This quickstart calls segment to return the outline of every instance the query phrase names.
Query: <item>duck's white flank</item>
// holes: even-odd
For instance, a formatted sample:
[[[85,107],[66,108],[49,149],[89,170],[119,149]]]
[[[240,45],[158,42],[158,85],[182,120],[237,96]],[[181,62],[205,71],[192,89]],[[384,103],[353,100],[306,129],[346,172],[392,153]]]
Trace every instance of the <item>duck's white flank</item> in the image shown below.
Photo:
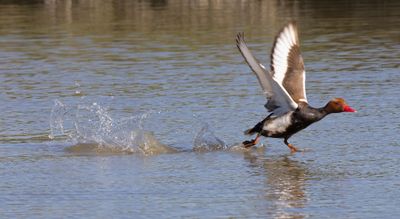
[[[287,129],[291,123],[291,119],[293,112],[294,111],[292,111],[280,116],[275,118],[271,121],[266,123],[263,128],[264,130],[268,131],[271,135],[280,133],[284,133]]]

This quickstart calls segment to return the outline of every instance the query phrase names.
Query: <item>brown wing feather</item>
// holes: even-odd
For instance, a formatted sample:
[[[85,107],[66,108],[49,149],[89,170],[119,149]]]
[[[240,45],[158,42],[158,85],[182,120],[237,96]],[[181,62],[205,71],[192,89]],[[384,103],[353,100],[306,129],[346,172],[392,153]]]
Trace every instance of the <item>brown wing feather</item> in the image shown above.
[[[291,47],[288,58],[287,57],[288,67],[286,73],[283,79],[283,83],[282,83],[284,87],[295,102],[306,101],[305,87],[305,72],[304,63],[300,51],[299,45],[295,45]]]
[[[282,84],[282,85],[296,103],[303,101],[307,102],[306,94],[305,89],[305,74],[304,63],[301,55],[299,41],[298,37],[297,26],[295,22],[291,22],[284,27],[283,27],[276,37],[273,46],[271,54],[271,69],[274,78],[277,82]]]

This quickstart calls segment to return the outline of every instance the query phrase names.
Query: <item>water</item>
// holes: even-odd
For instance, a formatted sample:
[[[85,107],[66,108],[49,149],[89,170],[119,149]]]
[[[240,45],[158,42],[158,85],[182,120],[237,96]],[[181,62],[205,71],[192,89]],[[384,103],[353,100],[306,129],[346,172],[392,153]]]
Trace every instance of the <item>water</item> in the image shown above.
[[[96,218],[213,218],[217,217],[254,218],[399,218],[400,172],[399,168],[400,88],[400,4],[395,1],[337,1],[333,2],[317,1],[177,1],[50,1],[0,1],[0,170],[0,214],[2,218],[44,218],[55,217]],[[331,115],[291,138],[291,143],[308,151],[291,155],[281,139],[263,139],[259,149],[241,150],[238,143],[249,139],[241,133],[265,116],[264,100],[257,82],[235,47],[234,39],[237,32],[244,31],[250,47],[262,62],[266,64],[274,35],[285,23],[293,18],[299,22],[301,44],[307,72],[307,94],[311,106],[322,106],[333,97],[343,97],[359,113]]]

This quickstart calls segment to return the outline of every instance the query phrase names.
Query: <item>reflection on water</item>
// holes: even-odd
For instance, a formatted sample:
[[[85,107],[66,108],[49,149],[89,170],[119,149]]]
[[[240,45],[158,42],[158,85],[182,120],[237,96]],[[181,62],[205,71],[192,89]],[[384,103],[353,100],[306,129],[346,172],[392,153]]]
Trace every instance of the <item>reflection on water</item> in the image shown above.
[[[290,160],[287,156],[279,160],[269,160],[265,161],[264,166],[267,178],[266,182],[268,190],[273,192],[267,193],[266,198],[275,203],[275,208],[270,212],[278,218],[303,218],[305,217],[304,213],[298,213],[295,211],[291,211],[291,209],[301,209],[305,207],[307,199],[305,192],[305,182],[306,176],[305,167],[297,161]]]
[[[265,177],[264,199],[273,204],[267,209],[267,215],[271,215],[274,218],[304,218],[308,216],[304,211],[303,208],[307,206],[307,194],[305,185],[306,183],[306,179],[309,178],[307,171],[306,165],[294,160],[289,156],[274,157],[269,157],[259,151],[255,153],[249,152],[244,153],[245,160],[249,161],[251,166],[254,168],[262,168],[262,172]]]

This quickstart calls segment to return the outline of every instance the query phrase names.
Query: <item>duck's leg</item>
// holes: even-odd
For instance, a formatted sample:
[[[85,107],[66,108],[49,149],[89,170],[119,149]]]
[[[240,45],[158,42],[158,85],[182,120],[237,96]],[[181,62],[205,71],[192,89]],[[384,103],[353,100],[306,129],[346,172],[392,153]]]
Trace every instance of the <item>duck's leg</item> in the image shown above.
[[[256,138],[249,141],[245,141],[241,144],[243,144],[245,148],[248,148],[256,145],[256,143],[257,145],[261,136],[259,135],[261,134],[257,134]]]
[[[294,153],[300,151],[299,149],[298,149],[294,146],[288,142],[288,138],[284,138],[284,143],[288,146],[291,151],[291,153]]]

